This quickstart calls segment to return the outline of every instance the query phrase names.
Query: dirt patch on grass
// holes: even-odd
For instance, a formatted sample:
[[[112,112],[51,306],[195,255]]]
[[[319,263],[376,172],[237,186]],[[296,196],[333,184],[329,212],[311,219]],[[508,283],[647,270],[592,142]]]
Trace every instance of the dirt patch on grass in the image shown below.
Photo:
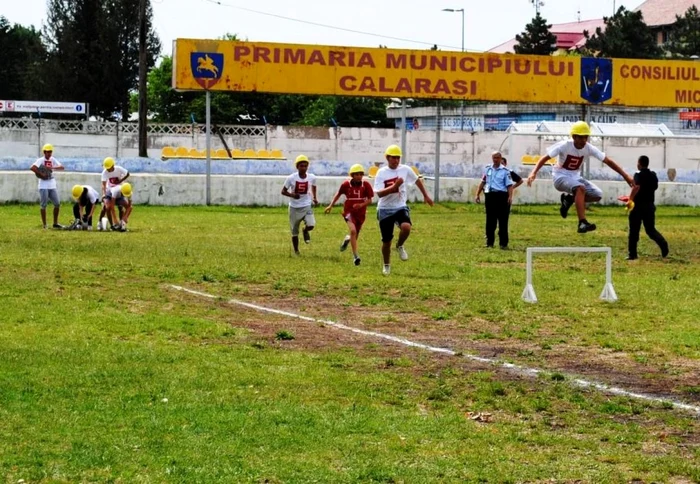
[[[339,329],[319,322],[330,320],[358,329],[391,335],[429,346],[448,349],[458,353],[510,362],[525,367],[584,378],[634,392],[679,400],[693,404],[700,404],[700,362],[686,359],[658,362],[639,362],[627,353],[599,347],[570,344],[541,345],[511,337],[501,337],[488,333],[490,322],[475,318],[467,324],[446,320],[435,320],[423,314],[405,311],[399,308],[388,310],[370,306],[354,306],[320,297],[276,297],[271,300],[267,289],[249,300],[246,296],[247,302],[312,318],[318,321],[305,321],[293,317],[262,312],[228,303],[224,300],[216,300],[216,304],[231,311],[230,325],[249,329],[250,340],[294,350],[308,350],[351,349],[359,355],[385,359],[412,357],[425,351],[387,340]],[[465,358],[457,364],[506,373],[498,367]],[[438,364],[455,364],[455,357],[430,353]],[[288,331],[295,338],[287,340],[279,338],[279,331]]]

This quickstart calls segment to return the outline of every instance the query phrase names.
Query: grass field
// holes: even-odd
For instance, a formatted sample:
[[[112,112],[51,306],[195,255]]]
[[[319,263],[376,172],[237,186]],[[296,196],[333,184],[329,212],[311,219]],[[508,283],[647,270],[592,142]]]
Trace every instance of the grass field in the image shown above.
[[[350,254],[337,251],[345,230],[338,212],[324,217],[317,209],[317,227],[300,258],[291,258],[286,211],[280,208],[187,207],[135,207],[129,233],[41,231],[37,205],[0,205],[0,473],[6,482],[451,482],[700,482],[700,415],[660,403],[607,394],[571,384],[578,377],[666,399],[700,406],[700,208],[659,207],[657,225],[671,245],[671,257],[662,261],[654,244],[642,234],[639,262],[626,262],[626,219],[622,208],[595,207],[589,217],[600,229],[580,236],[572,219],[562,220],[555,206],[515,206],[511,221],[511,251],[483,249],[483,206],[448,204],[413,208],[414,232],[406,245],[410,261],[393,260],[391,277],[382,276],[378,232],[372,207],[360,243],[362,266],[353,267]],[[535,256],[534,284],[540,302],[534,306],[521,301],[526,246],[612,246],[614,259],[613,280],[620,301],[611,304],[597,300],[604,283],[604,256],[588,254]],[[455,356],[440,355],[286,316],[263,313],[227,302],[230,298],[454,350]],[[473,354],[544,371],[534,378],[465,357]],[[217,296],[211,299],[176,291],[174,284]],[[68,220],[69,206],[63,205],[63,222]]]

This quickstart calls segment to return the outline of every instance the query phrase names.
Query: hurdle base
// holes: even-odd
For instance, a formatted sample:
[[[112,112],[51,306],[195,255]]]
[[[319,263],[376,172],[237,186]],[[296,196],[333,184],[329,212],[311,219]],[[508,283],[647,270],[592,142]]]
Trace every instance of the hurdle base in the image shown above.
[[[537,303],[537,298],[532,284],[527,284],[521,296],[524,301],[531,303]]]
[[[600,297],[601,300],[609,302],[614,302],[618,300],[617,296],[612,283],[606,283]]]

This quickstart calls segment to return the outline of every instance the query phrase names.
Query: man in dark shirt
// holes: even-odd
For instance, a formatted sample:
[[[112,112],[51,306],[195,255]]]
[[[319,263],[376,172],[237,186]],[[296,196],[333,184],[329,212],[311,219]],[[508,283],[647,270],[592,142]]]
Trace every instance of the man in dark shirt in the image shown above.
[[[628,261],[638,259],[637,247],[641,225],[643,224],[646,234],[660,247],[662,257],[666,257],[669,252],[668,244],[664,238],[655,228],[655,214],[654,193],[658,187],[658,178],[654,171],[649,170],[649,158],[643,155],[638,158],[637,167],[639,171],[634,176],[635,185],[630,193],[628,205],[631,210],[629,217]]]

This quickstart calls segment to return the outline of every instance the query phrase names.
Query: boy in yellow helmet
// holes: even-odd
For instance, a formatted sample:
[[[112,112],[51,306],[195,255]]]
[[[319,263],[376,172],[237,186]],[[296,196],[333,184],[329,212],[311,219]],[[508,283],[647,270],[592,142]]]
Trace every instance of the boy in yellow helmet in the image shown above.
[[[303,237],[306,244],[310,243],[310,232],[314,229],[315,221],[313,210],[313,206],[318,205],[316,179],[315,175],[308,173],[309,160],[306,155],[300,154],[295,161],[296,172],[288,176],[285,181],[281,193],[282,195],[290,198],[289,205],[289,220],[292,238],[292,243],[295,255],[299,255],[299,231],[302,221],[304,222]]]
[[[100,201],[100,194],[92,186],[86,185],[75,185],[72,189],[72,197],[75,202],[73,206],[73,212],[75,219],[70,228],[75,229],[92,230],[93,224],[93,215],[96,206]]]
[[[46,208],[50,199],[54,207],[53,212],[53,228],[60,229],[64,228],[58,221],[60,206],[60,202],[57,189],[57,184],[53,174],[54,170],[64,170],[64,166],[53,157],[53,146],[50,144],[45,144],[42,149],[44,157],[39,158],[31,165],[30,169],[39,179],[38,186],[40,198],[40,211],[43,228],[47,229],[46,212]]]
[[[348,234],[345,238],[340,247],[341,252],[346,250],[350,243],[353,253],[354,265],[359,266],[361,261],[359,256],[357,242],[360,232],[365,220],[367,207],[372,201],[374,194],[371,184],[367,181],[363,181],[364,171],[364,167],[360,164],[354,164],[349,171],[350,180],[345,180],[342,184],[332,200],[325,210],[326,214],[330,213],[333,206],[343,194],[345,198],[342,215],[348,227]]]
[[[570,207],[575,204],[579,221],[577,230],[579,234],[596,230],[596,225],[588,222],[585,215],[585,203],[590,202],[598,202],[602,197],[602,192],[599,187],[582,177],[580,171],[586,158],[592,156],[601,161],[620,175],[631,186],[635,185],[633,179],[616,163],[602,152],[588,142],[591,133],[588,124],[583,121],[578,121],[572,125],[570,132],[572,139],[559,142],[549,148],[546,155],[542,156],[528,177],[527,183],[530,187],[542,166],[550,159],[558,157],[558,162],[554,165],[552,170],[554,186],[558,191],[562,192],[560,212],[562,217],[566,218]]]
[[[419,188],[426,204],[433,207],[433,202],[417,174],[408,166],[401,164],[401,148],[396,145],[390,145],[385,152],[387,165],[379,169],[375,177],[374,190],[378,197],[377,212],[382,239],[383,275],[390,275],[391,246],[394,235],[394,226],[399,226],[399,236],[396,245],[396,249],[402,262],[408,260],[408,254],[403,246],[410,234],[412,227],[409,209],[407,205],[407,185],[414,184]]]

